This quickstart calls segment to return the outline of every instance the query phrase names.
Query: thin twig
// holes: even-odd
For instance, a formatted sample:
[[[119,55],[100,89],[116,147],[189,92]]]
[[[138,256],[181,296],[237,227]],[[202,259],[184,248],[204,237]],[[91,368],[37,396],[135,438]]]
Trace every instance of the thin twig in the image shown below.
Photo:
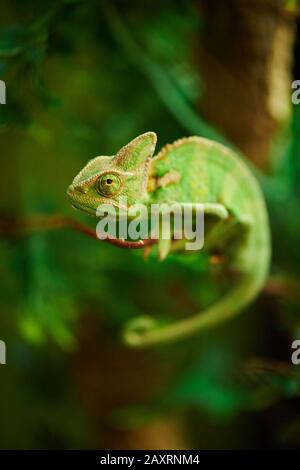
[[[98,240],[99,238],[94,229],[72,218],[57,214],[46,216],[37,215],[24,218],[14,218],[2,216],[0,219],[0,236],[3,237],[27,236],[45,230],[54,230],[68,228],[78,231],[94,239]],[[111,244],[124,248],[129,248],[133,249],[144,248],[157,242],[157,240],[150,240],[152,239],[133,241],[108,237],[107,234],[104,234],[103,240]]]

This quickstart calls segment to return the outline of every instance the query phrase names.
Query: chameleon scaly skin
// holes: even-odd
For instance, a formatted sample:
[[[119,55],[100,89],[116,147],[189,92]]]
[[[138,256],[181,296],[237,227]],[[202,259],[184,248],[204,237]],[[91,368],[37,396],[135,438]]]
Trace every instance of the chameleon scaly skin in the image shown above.
[[[253,175],[240,157],[222,145],[200,137],[186,137],[166,146],[152,159],[156,143],[156,133],[148,132],[139,136],[124,147],[113,157],[103,156],[97,157],[89,162],[76,177],[68,189],[68,196],[73,206],[92,215],[96,215],[96,208],[103,203],[119,207],[123,197],[127,197],[127,206],[121,208],[126,211],[134,204],[139,203],[147,205],[180,203],[183,207],[192,204],[197,208],[197,204],[203,204],[205,217],[212,218],[213,222],[205,233],[204,250],[212,254],[226,254],[226,269],[231,269],[238,274],[236,283],[225,297],[207,309],[187,319],[161,327],[152,317],[138,317],[125,326],[124,337],[127,344],[138,347],[183,338],[196,331],[213,326],[233,316],[247,306],[257,295],[263,286],[269,269],[270,259],[270,235],[268,218],[262,193]],[[162,259],[171,251],[176,251],[176,241],[172,240],[167,244],[158,239],[158,254]],[[119,246],[130,248],[145,247],[151,240],[140,240],[134,243],[129,240],[118,240]]]

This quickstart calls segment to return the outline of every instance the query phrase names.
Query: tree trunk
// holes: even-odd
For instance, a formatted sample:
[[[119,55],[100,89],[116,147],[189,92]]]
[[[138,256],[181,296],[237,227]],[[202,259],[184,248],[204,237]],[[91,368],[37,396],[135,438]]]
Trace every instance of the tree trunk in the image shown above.
[[[275,139],[283,136],[289,122],[291,110],[291,76],[296,12],[283,7],[284,2],[279,0],[220,0],[216,3],[209,0],[199,0],[204,22],[204,28],[199,41],[200,53],[199,57],[204,89],[201,101],[201,114],[217,127],[251,160],[263,169],[270,169],[270,151]]]

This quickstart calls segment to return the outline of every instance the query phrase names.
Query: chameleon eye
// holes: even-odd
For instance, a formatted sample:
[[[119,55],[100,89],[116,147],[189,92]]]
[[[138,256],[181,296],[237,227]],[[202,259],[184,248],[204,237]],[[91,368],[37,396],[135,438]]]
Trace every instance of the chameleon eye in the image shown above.
[[[105,174],[100,177],[97,184],[98,186],[98,190],[100,194],[109,197],[107,196],[112,196],[116,194],[119,190],[121,186],[121,181],[119,177],[117,175],[113,174]]]

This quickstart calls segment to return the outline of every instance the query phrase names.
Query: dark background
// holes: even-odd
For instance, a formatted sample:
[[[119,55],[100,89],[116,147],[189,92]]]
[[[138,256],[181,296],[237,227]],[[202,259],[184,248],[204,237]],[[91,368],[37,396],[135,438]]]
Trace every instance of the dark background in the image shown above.
[[[7,83],[7,104],[0,106],[1,201],[0,234],[0,338],[7,343],[7,364],[0,366],[0,447],[21,449],[134,448],[212,449],[219,448],[297,448],[300,442],[300,368],[291,364],[291,342],[300,338],[300,271],[299,165],[300,105],[291,105],[291,80],[300,78],[300,54],[299,15],[296,1],[255,0],[185,1],[34,1],[2,0],[0,8],[0,78]],[[270,215],[273,243],[273,259],[269,282],[255,303],[231,322],[176,344],[136,352],[123,346],[118,333],[127,320],[139,314],[152,314],[169,321],[192,314],[215,299],[219,287],[207,277],[208,267],[196,256],[173,256],[159,264],[154,257],[145,262],[142,253],[123,250],[89,238],[74,230],[54,227],[52,215],[70,216],[94,226],[94,221],[70,209],[65,192],[75,174],[92,156],[112,154],[138,134],[151,130],[158,134],[158,148],[182,136],[196,134],[216,139],[241,150],[255,168],[266,198]]]

